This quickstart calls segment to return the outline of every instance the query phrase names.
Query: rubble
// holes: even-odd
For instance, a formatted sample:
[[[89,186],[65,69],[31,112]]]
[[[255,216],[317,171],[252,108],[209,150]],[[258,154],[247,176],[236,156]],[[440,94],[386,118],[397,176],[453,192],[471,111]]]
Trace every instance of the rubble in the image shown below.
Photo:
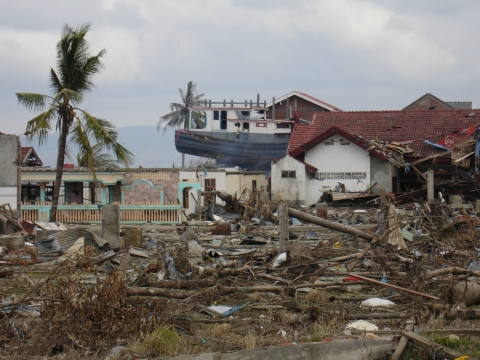
[[[3,348],[7,349],[20,338],[32,339],[39,334],[62,339],[62,347],[88,354],[107,352],[115,346],[123,346],[122,356],[129,353],[147,357],[272,347],[322,341],[373,338],[389,331],[392,359],[411,350],[409,344],[425,349],[426,338],[417,334],[460,325],[466,329],[476,328],[480,315],[479,277],[480,225],[475,208],[452,206],[439,198],[429,202],[387,198],[377,205],[354,208],[328,208],[325,218],[317,217],[317,207],[310,206],[276,208],[275,204],[262,204],[255,195],[248,198],[248,204],[239,202],[237,197],[221,193],[225,201],[223,212],[214,211],[220,219],[194,222],[182,226],[150,225],[120,229],[121,248],[111,250],[98,228],[62,224],[67,230],[44,230],[24,224],[21,235],[28,241],[19,249],[6,248],[1,256],[0,278],[3,301],[0,305]],[[171,334],[176,350],[147,349],[143,340],[147,334]],[[19,350],[26,357],[36,350],[23,344]],[[53,351],[53,344],[43,342],[44,355]],[[449,356],[455,353],[434,344],[434,348]],[[286,215],[287,225],[282,231],[281,218]],[[279,251],[283,241],[286,251]]]

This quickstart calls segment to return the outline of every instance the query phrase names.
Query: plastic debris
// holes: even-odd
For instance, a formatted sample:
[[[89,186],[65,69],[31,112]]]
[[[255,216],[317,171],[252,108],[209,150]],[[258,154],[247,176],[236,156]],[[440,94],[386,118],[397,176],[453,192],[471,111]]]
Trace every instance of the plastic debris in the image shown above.
[[[396,305],[395,303],[391,301],[386,299],[376,298],[371,298],[362,302],[360,306],[363,307],[391,307]]]
[[[279,255],[278,256],[275,260],[272,265],[272,268],[277,268],[284,264],[287,260],[287,256],[286,252],[284,252]]]
[[[354,322],[352,322],[346,325],[346,329],[351,329],[367,331],[377,331],[378,329],[379,328],[375,325],[371,323],[364,320],[358,320]]]

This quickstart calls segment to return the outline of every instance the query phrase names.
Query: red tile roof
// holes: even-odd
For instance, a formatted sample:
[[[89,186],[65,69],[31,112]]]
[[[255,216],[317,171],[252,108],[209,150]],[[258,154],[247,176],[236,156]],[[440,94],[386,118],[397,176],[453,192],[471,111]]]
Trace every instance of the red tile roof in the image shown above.
[[[288,153],[295,157],[303,153],[305,148],[310,148],[318,143],[317,137],[332,127],[340,127],[351,133],[357,134],[369,139],[377,139],[385,141],[415,141],[410,146],[415,152],[414,157],[422,157],[444,151],[424,143],[424,139],[436,142],[448,135],[452,134],[467,126],[480,124],[480,108],[471,110],[442,110],[430,111],[426,110],[418,111],[365,111],[343,112],[321,112],[315,113],[313,124],[297,124],[294,128],[290,139]]]
[[[32,148],[33,150],[33,147],[32,147],[21,147],[21,151],[22,161],[24,161],[29,154]]]

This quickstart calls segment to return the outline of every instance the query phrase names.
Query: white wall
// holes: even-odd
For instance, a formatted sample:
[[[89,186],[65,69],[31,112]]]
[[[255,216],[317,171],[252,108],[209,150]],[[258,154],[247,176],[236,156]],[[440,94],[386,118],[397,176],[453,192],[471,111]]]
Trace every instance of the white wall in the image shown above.
[[[276,163],[272,163],[271,176],[271,185],[272,201],[278,201],[283,200],[295,204],[304,204],[305,200],[307,176],[305,169],[305,165],[287,155]],[[296,171],[296,178],[282,178],[281,174],[282,170],[287,171]]]
[[[11,187],[4,186],[0,187],[0,204],[5,204],[9,203],[12,210],[16,210],[17,208],[17,187]]]
[[[268,186],[268,180],[265,176],[264,172],[256,174],[252,172],[247,172],[245,173],[241,172],[227,171],[226,175],[227,183],[227,192],[232,195],[236,192],[239,197],[245,189],[252,190],[252,180],[255,180],[257,185],[257,189],[260,193],[261,200],[265,202],[270,200],[269,199],[267,188]],[[247,193],[250,195],[250,192]]]
[[[216,191],[227,191],[226,180],[226,175],[225,171],[211,171],[207,170],[207,174],[206,177],[202,168],[198,172],[194,171],[179,171],[179,182],[181,182],[185,179],[196,179],[198,173],[201,181],[201,188],[203,192],[205,189],[205,178],[210,179],[214,178],[216,183]],[[192,195],[199,202],[197,190],[190,190],[189,195],[189,205],[188,209],[185,209],[186,214],[196,213],[197,203],[192,199]],[[223,203],[218,197],[217,198],[217,203]],[[201,203],[203,207],[203,200],[201,199]]]
[[[370,157],[367,151],[353,143],[348,141],[349,145],[341,145],[340,139],[342,139],[341,135],[334,134],[329,138],[318,144],[313,148],[307,151],[305,155],[305,162],[317,168],[320,173],[347,173],[356,172],[365,173],[365,179],[331,179],[319,180],[313,179],[308,181],[308,198],[312,203],[318,199],[318,196],[325,187],[329,187],[333,190],[339,183],[344,183],[347,191],[359,191],[368,190],[370,183]],[[333,138],[333,145],[325,145],[325,143],[330,143]],[[329,176],[335,176],[335,174],[330,174]]]

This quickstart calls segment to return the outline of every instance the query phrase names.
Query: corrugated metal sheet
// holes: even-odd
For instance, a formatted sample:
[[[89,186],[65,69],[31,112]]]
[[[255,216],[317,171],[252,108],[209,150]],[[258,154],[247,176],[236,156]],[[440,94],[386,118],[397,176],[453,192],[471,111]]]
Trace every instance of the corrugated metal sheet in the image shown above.
[[[108,242],[94,233],[86,229],[82,228],[77,228],[79,229],[74,229],[62,231],[56,233],[49,236],[47,240],[39,241],[37,249],[39,253],[50,253],[60,251],[65,251],[73,245],[78,238],[83,237],[85,238],[85,244],[90,245],[96,247],[102,247],[108,243]]]
[[[194,230],[189,227],[187,227],[183,233],[181,235],[181,239],[188,242],[189,241],[195,241],[198,243],[199,238],[198,237]]]

